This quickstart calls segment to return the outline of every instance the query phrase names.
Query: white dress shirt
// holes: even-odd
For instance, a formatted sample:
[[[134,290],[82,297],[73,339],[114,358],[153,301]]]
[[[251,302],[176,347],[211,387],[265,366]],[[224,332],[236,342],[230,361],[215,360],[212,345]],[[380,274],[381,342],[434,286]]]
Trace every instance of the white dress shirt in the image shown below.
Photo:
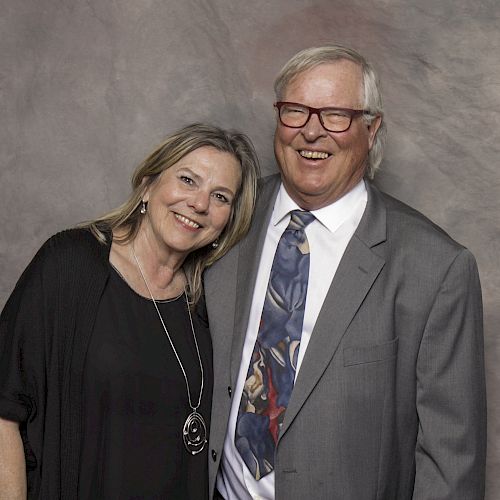
[[[235,389],[219,472],[217,478],[217,487],[222,496],[228,500],[264,499],[274,500],[274,471],[268,474],[257,482],[242,460],[234,443],[235,429],[242,392],[257,335],[272,264],[278,243],[290,220],[290,212],[299,208],[281,184],[276,200],[265,240],[258,270],[237,383]],[[364,182],[360,181],[352,190],[331,205],[312,212],[317,218],[305,228],[310,250],[310,268],[302,334],[296,374],[297,376],[315,324],[329,288],[345,250],[361,219],[367,203],[367,192]]]

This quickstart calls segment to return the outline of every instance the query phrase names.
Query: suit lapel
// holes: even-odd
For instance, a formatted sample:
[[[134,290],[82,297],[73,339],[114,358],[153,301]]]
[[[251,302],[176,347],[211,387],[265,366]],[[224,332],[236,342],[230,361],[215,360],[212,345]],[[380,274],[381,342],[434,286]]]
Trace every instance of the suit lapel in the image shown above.
[[[231,352],[231,383],[235,386],[237,380],[250,312],[258,268],[269,221],[274,207],[274,203],[280,183],[279,174],[270,178],[268,182],[263,185],[260,192],[250,231],[239,247],[236,294],[234,330]]]
[[[373,252],[372,248],[386,239],[386,212],[378,191],[367,183],[368,200],[364,215],[343,256],[324,302],[322,309],[318,317],[294,387],[280,435],[282,437],[336,353],[340,342],[346,330],[385,263],[384,259]]]

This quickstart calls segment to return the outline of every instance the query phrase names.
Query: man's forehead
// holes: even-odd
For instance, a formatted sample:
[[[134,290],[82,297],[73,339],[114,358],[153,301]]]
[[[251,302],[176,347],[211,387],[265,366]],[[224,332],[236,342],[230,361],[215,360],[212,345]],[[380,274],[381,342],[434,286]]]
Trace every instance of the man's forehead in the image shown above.
[[[361,65],[353,61],[346,59],[339,59],[337,60],[321,62],[310,67],[306,67],[291,78],[287,85],[287,89],[295,80],[303,78],[314,78],[318,75],[322,75],[326,73],[330,74],[332,79],[348,75],[349,77],[358,78],[362,78],[362,69]]]
[[[349,95],[363,97],[363,75],[361,66],[357,63],[346,59],[342,59],[329,62],[323,62],[312,67],[303,70],[290,79],[284,90],[284,98],[291,94],[309,94],[323,91],[326,95],[331,93],[333,98],[335,94]]]

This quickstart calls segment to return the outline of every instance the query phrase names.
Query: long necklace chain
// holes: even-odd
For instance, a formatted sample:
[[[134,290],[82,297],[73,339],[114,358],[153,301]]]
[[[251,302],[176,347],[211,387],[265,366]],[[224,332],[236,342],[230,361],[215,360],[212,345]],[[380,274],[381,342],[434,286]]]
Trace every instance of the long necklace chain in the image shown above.
[[[201,376],[201,383],[200,392],[197,405],[193,407],[189,382],[186,372],[164,322],[156,301],[153,296],[152,292],[135,252],[133,245],[131,247],[133,256],[143,280],[147,288],[164,330],[181,370],[185,380],[187,390],[189,406],[193,412],[196,412],[201,403],[204,385],[204,372],[198,345],[187,296],[185,289],[184,290],[190,323],[200,368]]]

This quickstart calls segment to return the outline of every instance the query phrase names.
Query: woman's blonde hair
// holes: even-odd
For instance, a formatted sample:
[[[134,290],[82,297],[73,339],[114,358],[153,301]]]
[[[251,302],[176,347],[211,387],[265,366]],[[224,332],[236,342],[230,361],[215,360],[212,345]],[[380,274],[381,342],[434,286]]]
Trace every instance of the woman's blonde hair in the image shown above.
[[[227,225],[218,239],[218,245],[215,249],[211,244],[196,250],[188,255],[183,265],[187,280],[187,290],[191,303],[196,303],[202,294],[202,276],[204,269],[226,254],[247,232],[250,225],[256,197],[257,181],[260,175],[258,159],[250,139],[240,132],[225,130],[212,125],[196,123],[185,127],[167,137],[165,141],[150,154],[136,169],[132,177],[132,192],[127,201],[117,208],[98,218],[81,226],[89,228],[101,243],[107,243],[107,235],[118,228],[126,230],[119,241],[126,243],[135,238],[143,216],[140,212],[143,196],[148,187],[166,170],[175,164],[188,154],[201,147],[212,147],[220,151],[234,155],[241,167],[241,184],[233,202],[231,213]]]

